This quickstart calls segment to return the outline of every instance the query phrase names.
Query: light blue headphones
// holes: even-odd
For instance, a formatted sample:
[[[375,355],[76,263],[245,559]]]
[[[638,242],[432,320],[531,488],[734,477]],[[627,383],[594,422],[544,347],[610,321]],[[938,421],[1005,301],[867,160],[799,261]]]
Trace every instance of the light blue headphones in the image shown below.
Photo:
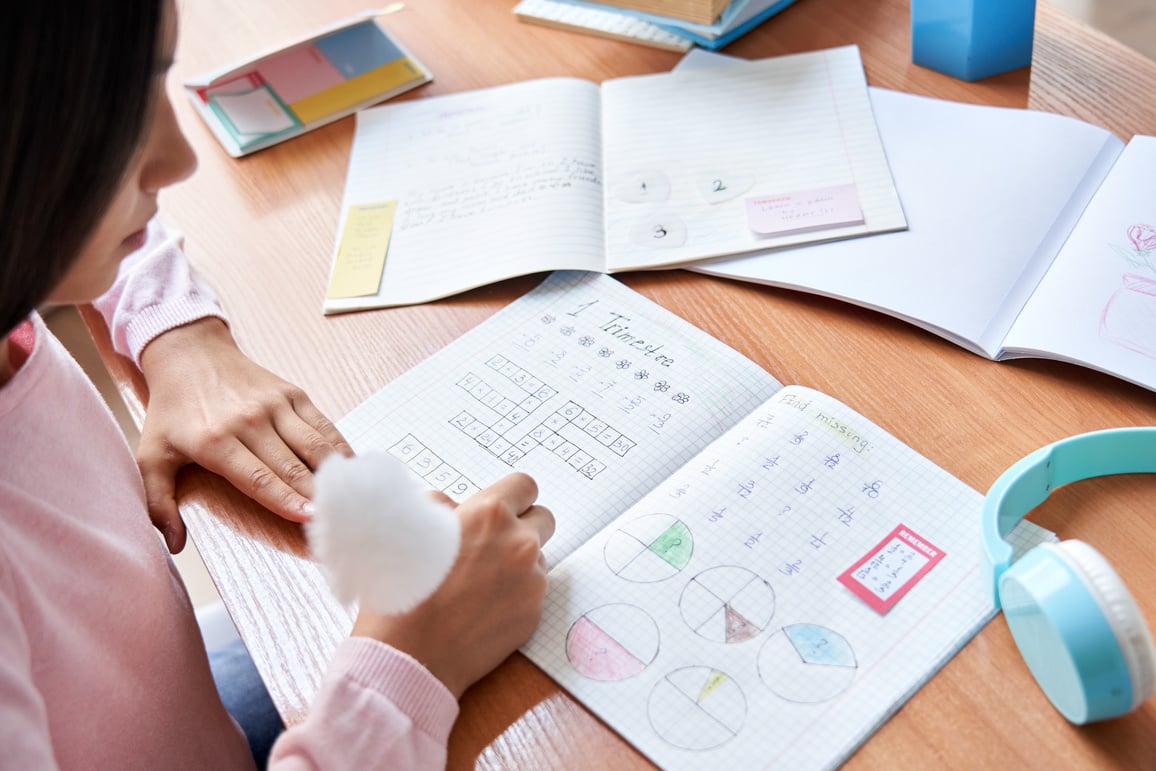
[[[1029,511],[1045,500],[1053,489],[1072,482],[1104,475],[1156,472],[1156,426],[1098,431],[1071,437],[1042,448],[1021,459],[998,478],[986,496],[982,522],[984,549],[990,564],[996,608],[1002,607],[1014,640],[1034,676],[1056,709],[1073,723],[1080,724],[1121,716],[1142,704],[1153,692],[1156,675],[1156,654],[1151,635],[1132,596],[1104,557],[1088,544],[1076,539],[1034,547],[1012,564],[1013,549],[1004,538]]]

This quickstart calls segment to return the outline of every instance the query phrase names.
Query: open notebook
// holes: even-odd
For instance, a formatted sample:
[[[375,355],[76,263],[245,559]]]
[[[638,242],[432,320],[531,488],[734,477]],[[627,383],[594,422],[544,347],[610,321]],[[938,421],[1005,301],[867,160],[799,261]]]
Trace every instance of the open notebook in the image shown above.
[[[956,103],[870,87],[874,113],[909,225],[907,230],[864,239],[787,248],[696,264],[692,269],[708,274],[812,292],[852,302],[907,320],[993,361],[1027,356],[1059,359],[1096,369],[1156,390],[1156,184],[1156,137],[1136,136],[1127,145],[1102,127],[1051,113]],[[679,67],[748,66],[701,50],[687,57]]]
[[[516,469],[532,475],[558,523],[544,550],[551,570],[543,624],[523,652],[654,761],[667,768],[813,768],[835,765],[853,751],[995,613],[979,544],[982,496],[846,405],[808,388],[785,386],[740,354],[604,274],[561,271],[365,401],[338,423],[357,451],[389,449],[430,485],[459,500]],[[1034,544],[1049,534],[1024,522],[1016,536]]]
[[[872,114],[858,48],[848,47],[762,60],[746,67],[617,78],[598,84],[571,78],[544,79],[384,106],[359,112],[324,312],[328,313],[429,301],[510,277],[553,268],[610,272],[657,268],[770,247],[852,237],[904,228],[905,222]]]

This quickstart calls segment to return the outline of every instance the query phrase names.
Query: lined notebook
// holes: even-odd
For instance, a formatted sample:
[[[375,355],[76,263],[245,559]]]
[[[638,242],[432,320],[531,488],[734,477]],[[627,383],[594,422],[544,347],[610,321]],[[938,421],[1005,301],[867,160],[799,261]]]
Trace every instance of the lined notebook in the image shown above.
[[[555,268],[608,272],[658,268],[780,246],[866,235],[905,228],[906,224],[876,128],[857,47],[848,47],[699,70],[615,79],[599,85],[576,79],[546,79],[380,107],[359,112],[325,313],[424,302],[514,276]]]
[[[551,570],[543,622],[523,652],[623,736],[663,768],[819,768],[840,763],[995,614],[979,548],[982,496],[852,409],[813,389],[784,385],[735,351],[602,273],[561,272],[378,392],[340,421],[339,427],[358,452],[387,448],[430,485],[459,500],[516,469],[533,475],[558,524],[544,550]],[[1015,534],[1025,546],[1051,535],[1025,522]]]

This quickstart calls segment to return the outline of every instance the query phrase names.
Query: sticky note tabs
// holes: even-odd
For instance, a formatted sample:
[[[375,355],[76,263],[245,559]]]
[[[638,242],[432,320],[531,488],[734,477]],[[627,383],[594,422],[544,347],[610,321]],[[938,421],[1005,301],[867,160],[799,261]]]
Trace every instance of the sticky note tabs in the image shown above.
[[[372,295],[379,291],[397,205],[395,200],[385,202],[353,205],[349,208],[341,234],[327,293],[328,300]]]
[[[789,233],[861,224],[865,222],[855,185],[851,184],[782,194],[755,196],[746,199],[748,224],[751,230],[760,235],[781,235]]]

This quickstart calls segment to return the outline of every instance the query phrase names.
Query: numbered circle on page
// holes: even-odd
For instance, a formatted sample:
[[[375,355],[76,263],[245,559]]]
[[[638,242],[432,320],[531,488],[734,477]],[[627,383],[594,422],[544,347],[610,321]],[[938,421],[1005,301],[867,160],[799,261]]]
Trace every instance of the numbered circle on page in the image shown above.
[[[718,172],[700,175],[696,181],[698,191],[705,202],[714,205],[728,201],[744,194],[754,186],[755,175],[744,172]]]
[[[676,248],[684,245],[687,237],[687,229],[685,224],[678,216],[668,212],[657,212],[635,222],[630,229],[630,241],[639,246],[653,249]]]
[[[616,182],[613,188],[614,195],[621,200],[631,203],[663,203],[670,197],[671,187],[668,177],[664,173],[657,171],[639,171],[622,178]]]

